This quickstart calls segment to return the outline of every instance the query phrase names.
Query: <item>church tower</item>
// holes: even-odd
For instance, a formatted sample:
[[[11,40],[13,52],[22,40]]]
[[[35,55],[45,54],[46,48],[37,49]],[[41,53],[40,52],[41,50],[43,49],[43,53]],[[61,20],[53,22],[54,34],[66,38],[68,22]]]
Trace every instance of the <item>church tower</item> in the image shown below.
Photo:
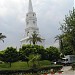
[[[37,20],[35,12],[33,12],[33,9],[31,0],[29,0],[29,4],[28,13],[26,15],[26,30],[25,28],[26,37],[29,36],[31,36],[34,31],[37,31],[35,32],[39,33],[39,30],[37,26]]]
[[[29,44],[29,42],[27,42],[27,39],[34,33],[32,32],[37,32],[35,33],[39,34],[39,29],[37,26],[37,22],[36,13],[34,12],[33,11],[32,3],[31,0],[29,0],[29,2],[28,13],[26,15],[26,23],[25,34],[25,38],[24,38],[20,41],[22,45],[25,44]],[[39,36],[40,36],[41,35],[39,35]]]

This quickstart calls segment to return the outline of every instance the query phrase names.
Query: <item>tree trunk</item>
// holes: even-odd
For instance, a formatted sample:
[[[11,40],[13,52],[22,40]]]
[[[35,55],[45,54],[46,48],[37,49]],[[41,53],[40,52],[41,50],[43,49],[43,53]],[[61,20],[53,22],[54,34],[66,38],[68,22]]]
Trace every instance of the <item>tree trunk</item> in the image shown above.
[[[40,66],[39,59],[38,61],[38,65]]]
[[[33,45],[35,45],[35,42],[33,42]]]
[[[61,39],[59,41],[60,50],[63,54],[63,43]]]
[[[27,60],[27,64],[29,68],[29,64]]]
[[[11,66],[11,61],[10,63],[10,68]]]

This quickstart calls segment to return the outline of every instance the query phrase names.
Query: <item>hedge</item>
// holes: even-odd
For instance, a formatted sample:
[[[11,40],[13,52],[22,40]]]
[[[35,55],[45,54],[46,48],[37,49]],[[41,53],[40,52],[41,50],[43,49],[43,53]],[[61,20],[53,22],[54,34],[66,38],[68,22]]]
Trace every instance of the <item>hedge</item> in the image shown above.
[[[59,71],[61,69],[62,69],[63,66],[61,65],[53,65],[51,66],[45,66],[38,68],[33,68],[26,70],[0,70],[0,75],[3,74],[8,74],[6,75],[14,74],[15,75],[15,73],[19,74],[20,73],[35,73],[43,71],[47,71],[53,69],[54,72]]]

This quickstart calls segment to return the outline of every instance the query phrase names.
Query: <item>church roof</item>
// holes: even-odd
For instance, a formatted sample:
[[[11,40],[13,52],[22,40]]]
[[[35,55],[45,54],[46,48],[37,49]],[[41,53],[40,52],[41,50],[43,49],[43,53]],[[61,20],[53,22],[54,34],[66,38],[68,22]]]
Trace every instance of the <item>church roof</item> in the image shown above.
[[[20,40],[20,42],[25,41],[29,38],[29,37],[30,36],[26,37]]]

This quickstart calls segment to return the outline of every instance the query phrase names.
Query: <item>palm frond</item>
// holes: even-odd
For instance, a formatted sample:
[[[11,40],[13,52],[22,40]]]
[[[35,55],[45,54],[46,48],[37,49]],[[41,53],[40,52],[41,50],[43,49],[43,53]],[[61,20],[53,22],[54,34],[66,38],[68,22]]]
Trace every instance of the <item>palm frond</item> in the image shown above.
[[[41,41],[45,40],[40,37],[39,36],[36,32],[33,32],[32,36],[27,39],[27,43],[29,41],[33,43],[33,44],[37,44],[37,42],[43,42]]]
[[[0,34],[0,41],[1,39],[4,43],[4,40],[3,39],[7,37],[4,35],[3,36],[1,32]]]

